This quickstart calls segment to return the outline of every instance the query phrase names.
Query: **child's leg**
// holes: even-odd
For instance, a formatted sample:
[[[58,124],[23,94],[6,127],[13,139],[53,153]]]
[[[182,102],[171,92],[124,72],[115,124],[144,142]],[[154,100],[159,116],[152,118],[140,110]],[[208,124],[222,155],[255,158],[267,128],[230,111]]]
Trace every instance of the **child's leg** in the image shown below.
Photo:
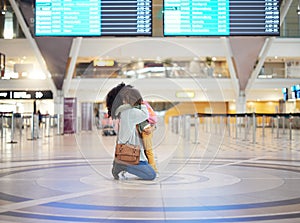
[[[145,149],[145,153],[148,159],[148,163],[152,166],[156,173],[157,171],[158,173],[158,169],[157,169],[155,160],[152,146],[152,140],[153,134],[152,132],[148,134],[147,134],[143,132],[142,133],[142,137]]]

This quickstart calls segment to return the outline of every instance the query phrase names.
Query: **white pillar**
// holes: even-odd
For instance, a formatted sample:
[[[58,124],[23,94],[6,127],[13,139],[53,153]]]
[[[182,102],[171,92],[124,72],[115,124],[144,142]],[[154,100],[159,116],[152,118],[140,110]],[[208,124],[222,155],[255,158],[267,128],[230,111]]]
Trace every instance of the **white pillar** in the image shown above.
[[[244,91],[240,91],[239,94],[239,95],[236,101],[236,113],[246,113],[246,96]]]
[[[57,94],[54,98],[54,114],[62,115],[63,113],[64,106],[63,108],[64,96],[63,91],[58,90],[57,93]]]

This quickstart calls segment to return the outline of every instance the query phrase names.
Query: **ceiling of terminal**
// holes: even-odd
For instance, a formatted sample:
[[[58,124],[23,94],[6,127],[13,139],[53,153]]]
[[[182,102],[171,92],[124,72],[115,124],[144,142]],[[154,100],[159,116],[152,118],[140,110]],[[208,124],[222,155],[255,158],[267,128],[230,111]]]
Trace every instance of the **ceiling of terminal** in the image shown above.
[[[115,41],[116,45],[120,46],[119,42],[124,40],[121,38],[84,38],[78,57],[77,63],[87,63],[100,58],[111,59],[123,63],[129,63],[133,61],[143,60],[162,61],[171,59],[174,61],[192,61],[196,59],[198,60],[205,61],[207,57],[212,57],[216,58],[216,61],[226,61],[226,53],[223,52],[223,45],[220,49],[219,45],[212,46],[214,45],[207,44],[207,48],[204,47],[206,41],[213,44],[221,40],[218,38],[202,38],[200,41],[202,42],[200,47],[201,51],[193,52],[194,43],[190,44],[190,38],[187,38],[186,43],[183,37],[179,42],[174,38],[170,41],[166,41],[159,38],[138,38],[135,43],[129,42],[121,47],[114,47],[111,45],[109,51],[104,51],[104,53],[100,51],[92,52],[94,49],[99,50],[98,44],[104,46],[106,39],[110,45]],[[53,58],[47,56],[44,52],[48,52],[52,51],[61,50],[62,48],[69,49],[73,39],[64,38],[63,42],[59,41],[55,41],[55,38],[48,38],[51,39],[51,44],[47,46],[45,43],[46,38],[36,38],[36,42],[38,43],[44,58],[55,82],[58,87],[61,87],[65,74],[65,69],[69,61],[64,57],[59,57],[63,54],[70,54],[69,50],[62,51]],[[39,63],[35,52],[31,45],[25,40],[17,40],[17,39],[12,42],[9,40],[3,40],[5,45],[1,47],[4,52],[9,52],[6,59],[8,67],[18,63]],[[32,1],[28,0],[29,1],[20,1],[21,5],[22,13],[30,26],[30,28],[33,28],[32,20],[32,13],[33,13],[31,5]],[[265,61],[272,62],[281,62],[291,60],[300,60],[300,57],[277,56],[267,57]],[[148,40],[153,42],[157,40],[156,48],[152,48],[150,43],[148,47]],[[176,50],[171,46],[174,46],[174,41],[177,46]],[[163,44],[163,48],[160,48],[159,44]],[[292,3],[296,4],[297,0]],[[62,60],[63,64],[59,65]]]

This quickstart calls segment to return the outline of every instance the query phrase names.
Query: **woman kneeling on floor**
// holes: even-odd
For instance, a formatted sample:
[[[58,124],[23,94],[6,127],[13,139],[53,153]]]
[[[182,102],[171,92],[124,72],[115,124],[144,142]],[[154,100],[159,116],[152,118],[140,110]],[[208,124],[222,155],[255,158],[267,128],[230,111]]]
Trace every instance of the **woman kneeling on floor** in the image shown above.
[[[123,83],[111,89],[106,98],[106,104],[108,111],[108,115],[115,119],[119,119],[119,126],[117,140],[117,144],[126,144],[137,145],[141,148],[140,155],[140,159],[139,164],[135,165],[128,165],[114,160],[113,164],[112,173],[114,179],[119,180],[119,173],[123,172],[127,172],[136,176],[144,180],[152,180],[156,178],[156,173],[149,163],[145,154],[144,149],[143,143],[141,138],[136,127],[140,123],[148,119],[149,114],[146,106],[142,102],[142,97],[139,91],[131,86],[127,86]]]

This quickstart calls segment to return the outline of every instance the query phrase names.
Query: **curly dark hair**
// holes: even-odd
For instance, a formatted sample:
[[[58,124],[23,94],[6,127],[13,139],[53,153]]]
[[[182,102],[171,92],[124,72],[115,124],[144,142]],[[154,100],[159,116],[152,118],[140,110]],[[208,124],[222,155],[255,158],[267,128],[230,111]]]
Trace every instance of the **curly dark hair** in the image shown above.
[[[129,104],[132,106],[136,106],[140,105],[143,99],[139,91],[132,86],[130,85],[126,85],[122,82],[115,87],[111,89],[108,93],[106,97],[106,106],[108,110],[108,117],[112,117],[113,119],[117,118],[117,114],[115,114],[116,109],[120,106],[125,103]]]
[[[108,117],[113,117],[114,119],[114,116],[115,108],[114,111],[112,111],[113,107],[113,105],[115,102],[115,100],[121,89],[126,86],[123,82],[119,84],[115,87],[111,89],[108,93],[106,97],[106,106],[108,110]],[[122,104],[118,105],[119,106]]]

